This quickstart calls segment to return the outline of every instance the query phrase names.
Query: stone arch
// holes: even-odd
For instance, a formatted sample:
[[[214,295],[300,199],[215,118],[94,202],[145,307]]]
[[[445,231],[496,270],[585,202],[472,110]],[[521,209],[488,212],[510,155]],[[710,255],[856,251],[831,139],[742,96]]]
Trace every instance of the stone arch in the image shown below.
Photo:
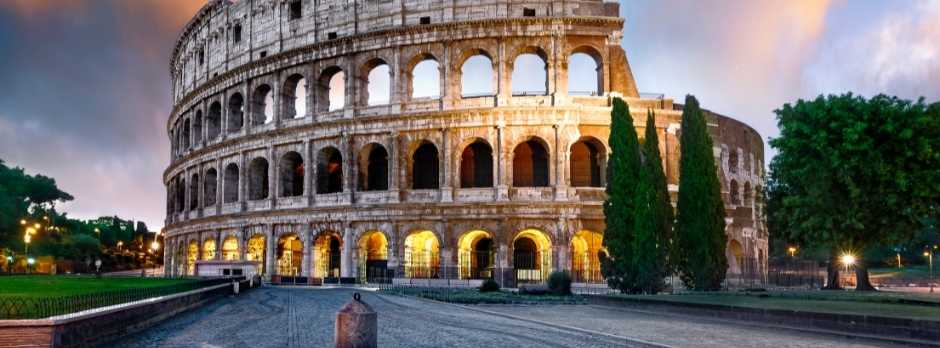
[[[203,206],[208,207],[216,205],[217,201],[218,183],[218,171],[214,168],[210,168],[206,170],[204,179],[203,188],[203,193],[204,199]]]
[[[359,93],[360,100],[359,105],[372,106],[389,104],[391,100],[392,84],[391,68],[389,64],[384,60],[380,58],[374,58],[367,61],[361,68],[362,75],[360,76],[361,86]]]
[[[252,94],[252,109],[251,126],[258,126],[270,123],[274,121],[274,99],[273,90],[269,84],[262,84],[257,86]]]
[[[189,210],[195,210],[199,208],[199,198],[200,194],[199,189],[200,178],[198,173],[193,173],[191,176],[189,186]]]
[[[308,86],[306,78],[301,73],[294,73],[287,78],[283,84],[281,108],[282,119],[287,119],[302,118],[306,116],[308,108],[307,104]]]
[[[437,278],[439,275],[440,261],[440,240],[436,234],[430,230],[416,230],[410,232],[404,241],[404,272],[406,278]]]
[[[732,179],[729,184],[729,193],[730,203],[734,205],[736,205],[740,204],[739,192],[738,183],[736,180]]]
[[[512,248],[512,264],[515,271],[516,281],[521,283],[530,282],[540,282],[545,280],[551,271],[552,259],[552,246],[551,237],[546,233],[540,230],[531,228],[519,231],[513,239]]]
[[[223,239],[221,249],[221,255],[222,260],[229,261],[237,261],[240,259],[239,248],[239,241],[235,236],[229,235]]]
[[[236,133],[242,130],[244,123],[244,111],[245,103],[244,98],[241,93],[235,92],[228,99],[228,119],[227,127],[228,133]]]
[[[436,99],[441,97],[440,80],[441,82],[441,64],[439,59],[431,53],[420,53],[412,58],[407,65],[406,73],[408,78],[407,91],[407,96],[412,99],[423,98]],[[427,89],[422,89],[415,92],[415,86],[427,86]]]
[[[269,197],[269,179],[268,175],[269,169],[269,162],[263,157],[256,157],[249,162],[248,173],[248,200],[261,200]]]
[[[588,45],[583,45],[577,47],[570,51],[567,62],[568,86],[568,94],[578,96],[597,96],[604,95],[604,58],[600,51],[595,47]]]
[[[727,256],[729,267],[728,272],[734,274],[740,274],[743,272],[745,265],[745,252],[743,247],[741,243],[735,239],[731,239],[728,244],[727,249]]]
[[[345,96],[346,79],[346,75],[342,68],[335,66],[331,66],[326,68],[322,71],[318,80],[317,100],[318,112],[328,112],[343,109],[345,106],[346,94]]]
[[[203,135],[203,115],[201,110],[197,110],[195,115],[193,119],[193,134],[194,146],[197,146],[201,144]]]
[[[461,235],[457,242],[458,250],[458,263],[459,275],[461,279],[483,279],[492,278],[495,265],[497,245],[495,242],[496,238],[490,232],[483,230],[470,230]]]
[[[420,142],[416,149],[412,154],[411,172],[413,189],[439,189],[440,185],[440,160],[438,148],[434,143],[426,140]]]
[[[186,275],[195,276],[195,264],[199,257],[200,250],[199,243],[195,240],[190,240],[187,247],[186,266]]]
[[[265,272],[266,249],[267,237],[263,234],[258,233],[250,236],[247,240],[245,249],[245,260],[251,262],[255,262],[260,273],[264,274]]]
[[[316,262],[314,269],[314,277],[323,278],[339,278],[341,269],[341,257],[343,241],[340,234],[331,230],[327,230],[318,234],[314,241],[314,258]]]
[[[187,188],[186,183],[186,177],[177,176],[176,204],[177,212],[184,212],[186,205],[186,192]]]
[[[359,166],[358,170],[359,176],[358,186],[360,191],[381,191],[388,190],[389,164],[389,155],[385,147],[377,143],[370,143],[362,148],[358,157]]]
[[[343,191],[343,160],[341,152],[336,147],[328,146],[319,151],[317,159],[317,194],[337,193]]]
[[[534,46],[526,46],[516,51],[512,58],[510,65],[511,85],[511,91],[514,96],[539,95],[547,95],[549,92],[549,62],[548,55],[542,48]]]
[[[220,136],[221,132],[222,120],[222,107],[220,102],[215,101],[210,104],[208,114],[206,119],[207,127],[207,140],[216,140]]]
[[[602,282],[604,279],[600,271],[600,266],[601,254],[606,254],[606,250],[603,246],[603,234],[587,230],[580,230],[572,236],[570,246],[571,268],[571,273],[572,277],[575,282]]]
[[[279,176],[281,192],[281,197],[293,197],[303,195],[304,191],[305,166],[302,156],[298,153],[294,151],[289,151],[282,156],[279,162]]]
[[[276,274],[282,276],[299,276],[303,262],[303,243],[300,237],[297,233],[286,233],[278,237],[276,248]]]
[[[460,177],[460,187],[465,188],[472,188],[493,187],[493,181],[494,171],[493,164],[493,152],[492,148],[488,142],[481,138],[476,138],[471,143],[464,147],[460,157],[459,171]]]
[[[225,168],[224,172],[223,203],[233,203],[239,201],[239,169],[237,164],[233,163],[229,163]]]
[[[738,161],[738,155],[737,150],[733,149],[729,150],[728,158],[728,162],[729,172],[733,174],[737,172],[739,159]]]
[[[379,280],[384,281],[388,276],[388,272],[387,268],[389,248],[389,241],[386,235],[382,231],[376,230],[370,230],[365,233],[359,238],[358,245],[358,255],[359,277],[361,281],[373,282]]]
[[[593,137],[583,137],[570,146],[570,156],[569,160],[570,170],[570,185],[576,187],[602,187],[604,183],[603,179],[603,175],[606,162],[606,148],[601,141]]]
[[[216,256],[217,249],[216,240],[210,237],[203,241],[202,260],[214,260]]]
[[[550,163],[549,146],[541,138],[533,137],[516,145],[513,151],[513,162],[512,166],[513,184],[514,187],[545,187],[549,186],[550,172]]]
[[[457,66],[460,76],[459,83],[455,84],[460,87],[460,94],[462,98],[484,97],[496,95],[498,83],[498,79],[495,73],[497,67],[492,54],[483,49],[476,48],[463,51]]]

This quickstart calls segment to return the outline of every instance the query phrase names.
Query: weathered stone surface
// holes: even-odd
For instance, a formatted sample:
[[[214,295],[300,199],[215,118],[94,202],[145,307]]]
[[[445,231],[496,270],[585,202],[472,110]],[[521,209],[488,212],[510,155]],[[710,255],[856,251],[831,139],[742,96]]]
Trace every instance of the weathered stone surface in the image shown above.
[[[372,348],[377,347],[378,340],[377,335],[378,324],[377,321],[377,313],[367,304],[361,300],[359,293],[354,293],[354,298],[345,304],[336,314],[334,347],[339,348]]]

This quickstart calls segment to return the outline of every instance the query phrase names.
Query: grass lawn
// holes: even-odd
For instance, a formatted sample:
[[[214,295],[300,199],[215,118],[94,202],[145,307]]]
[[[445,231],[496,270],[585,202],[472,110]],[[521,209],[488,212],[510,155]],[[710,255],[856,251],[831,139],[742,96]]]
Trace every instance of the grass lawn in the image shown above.
[[[0,276],[0,297],[14,296],[19,297],[39,298],[60,297],[132,289],[137,289],[167,286],[190,283],[196,281],[187,279],[137,278],[115,278],[109,277],[97,278],[93,276],[37,276]]]
[[[914,294],[883,292],[874,293],[846,291],[780,291],[782,292],[695,293],[676,295],[616,295],[629,298],[687,303],[712,304],[751,308],[787,310],[841,314],[865,315],[923,320],[940,320],[940,297],[923,294]]]
[[[519,294],[514,292],[505,291],[491,292],[480,292],[474,288],[467,289],[427,288],[395,288],[383,291],[394,294],[419,297],[445,302],[464,304],[580,304],[586,302],[584,298],[576,295],[568,296]]]
[[[929,268],[925,265],[920,265],[918,266],[914,266],[904,267],[899,269],[894,267],[884,268],[874,268],[869,270],[871,278],[875,278],[889,277],[896,278],[921,279],[929,279]]]

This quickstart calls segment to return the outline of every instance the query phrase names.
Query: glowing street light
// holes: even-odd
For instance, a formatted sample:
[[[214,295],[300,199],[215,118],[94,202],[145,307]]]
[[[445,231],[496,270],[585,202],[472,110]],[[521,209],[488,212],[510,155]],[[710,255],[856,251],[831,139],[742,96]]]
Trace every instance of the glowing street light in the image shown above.
[[[795,253],[797,252],[797,248],[794,246],[789,246],[787,250],[790,255],[791,258],[795,257]]]
[[[845,267],[845,271],[848,272],[848,268],[856,263],[856,258],[853,254],[846,253],[841,256],[841,262],[844,266]]]

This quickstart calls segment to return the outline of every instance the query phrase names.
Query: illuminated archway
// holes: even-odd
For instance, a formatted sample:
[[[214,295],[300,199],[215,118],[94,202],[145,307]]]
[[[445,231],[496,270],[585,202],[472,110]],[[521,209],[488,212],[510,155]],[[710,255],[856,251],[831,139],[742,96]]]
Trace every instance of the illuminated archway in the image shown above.
[[[552,245],[548,235],[541,231],[534,229],[527,229],[518,233],[513,242],[513,265],[515,272],[517,282],[540,282],[546,279],[551,270],[551,257]]]
[[[600,271],[600,255],[607,252],[603,247],[603,235],[592,231],[583,230],[576,233],[572,238],[570,247],[571,261],[571,269],[572,277],[575,282],[602,282],[604,279]]]
[[[744,249],[741,244],[741,243],[736,240],[730,240],[727,250],[728,264],[728,271],[733,274],[741,274],[744,270]]]
[[[186,267],[186,275],[195,275],[195,263],[198,258],[199,251],[199,247],[198,243],[194,240],[189,243],[187,252]]]
[[[380,231],[369,231],[360,238],[358,244],[358,274],[361,281],[373,282],[383,280],[387,277],[388,241],[384,233]]]
[[[280,237],[277,246],[277,274],[283,276],[298,276],[301,271],[301,267],[303,259],[303,247],[302,242],[297,234],[290,233]]]
[[[412,232],[405,240],[405,251],[404,255],[405,277],[410,278],[438,278],[440,261],[439,251],[440,245],[438,239],[432,231],[425,230]]]
[[[327,232],[318,236],[314,244],[314,249],[316,263],[313,276],[321,278],[340,278],[342,241],[338,234],[334,232]]]
[[[204,240],[203,245],[202,260],[214,260],[216,255],[216,249],[217,247],[215,239],[209,239],[205,241]]]
[[[484,279],[493,277],[493,268],[495,264],[495,244],[492,237],[488,232],[481,230],[474,230],[464,233],[460,238],[458,244],[458,260],[459,274],[461,279]]]
[[[240,259],[238,241],[236,237],[232,236],[227,236],[224,240],[222,244],[222,259],[228,261],[236,261]]]
[[[248,241],[246,249],[246,261],[255,262],[259,273],[264,274],[265,250],[266,238],[262,235],[258,234],[251,237]]]

